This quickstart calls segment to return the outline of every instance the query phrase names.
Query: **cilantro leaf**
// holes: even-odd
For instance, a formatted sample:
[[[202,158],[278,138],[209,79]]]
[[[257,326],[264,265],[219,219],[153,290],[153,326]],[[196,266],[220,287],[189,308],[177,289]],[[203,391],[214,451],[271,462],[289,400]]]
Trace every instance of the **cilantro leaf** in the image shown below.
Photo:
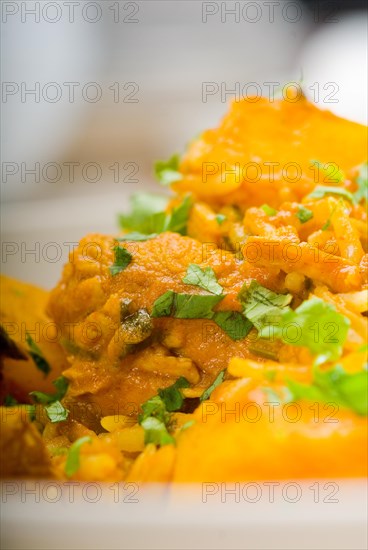
[[[343,369],[341,365],[337,365],[328,371],[322,370],[317,367],[314,370],[314,379],[311,385],[301,384],[292,380],[288,380],[287,384],[292,394],[291,400],[296,400],[303,399],[328,403],[333,403],[350,409],[361,416],[368,415],[368,371],[362,371],[349,374]]]
[[[11,394],[7,394],[4,398],[3,406],[8,407],[14,406],[19,404],[19,403],[16,398],[14,398]]]
[[[253,324],[241,313],[236,311],[218,311],[220,312],[215,312],[212,318],[216,323],[232,340],[236,341],[245,338],[252,328]]]
[[[169,290],[155,300],[151,315],[153,317],[172,317],[184,319],[210,319],[217,323],[219,327],[227,333],[230,338],[237,340],[244,338],[252,328],[252,324],[246,319],[242,313],[234,311],[226,311],[214,312],[212,308],[224,298],[224,295],[202,295],[182,294]]]
[[[159,419],[165,424],[169,423],[170,416],[167,411],[164,402],[158,394],[144,402],[141,406],[143,412],[139,415],[138,420],[140,424],[144,419],[153,416]]]
[[[50,404],[45,406],[45,410],[50,421],[53,423],[64,421],[68,418],[69,412],[61,403],[61,402],[57,400]]]
[[[179,171],[180,158],[178,154],[174,154],[169,160],[165,161],[157,161],[154,166],[154,172],[157,179],[162,185],[169,185],[177,181],[181,180],[183,176]]]
[[[309,221],[309,220],[313,218],[313,212],[305,207],[303,206],[299,206],[298,211],[296,214],[296,216],[302,224],[303,224]]]
[[[344,188],[342,188],[331,186],[317,185],[313,191],[306,197],[311,198],[319,199],[323,198],[328,195],[335,195],[340,196],[345,199],[353,203],[355,202],[355,198],[354,198],[353,194]]]
[[[359,173],[356,182],[358,186],[358,190],[354,194],[355,202],[359,202],[363,199],[368,202],[368,163],[366,162],[361,165],[359,169]]]
[[[174,444],[175,440],[169,433],[165,424],[157,418],[151,416],[144,419],[141,424],[145,431],[145,438],[144,440],[145,444],[151,443],[162,446],[169,444]]]
[[[34,391],[29,394],[34,398],[36,402],[42,404],[47,405],[52,403],[56,401],[60,401],[65,395],[68,388],[69,383],[68,379],[61,375],[60,377],[53,381],[53,385],[55,386],[57,390],[55,394],[44,393],[39,391]]]
[[[267,216],[273,216],[277,214],[277,210],[273,208],[266,204],[263,204],[261,207],[261,209],[265,212]]]
[[[122,229],[134,231],[144,234],[151,234],[156,232],[155,228],[156,222],[155,215],[162,213],[166,208],[169,201],[169,197],[155,194],[153,193],[137,193],[130,196],[131,214],[119,214],[119,224]]]
[[[249,321],[259,330],[264,326],[266,317],[279,316],[283,309],[292,301],[292,294],[278,294],[262,286],[256,281],[252,281],[249,286],[245,283],[239,294],[239,298],[244,308],[244,314]]]
[[[342,353],[343,345],[346,339],[350,321],[343,315],[337,312],[334,306],[318,298],[314,297],[305,301],[294,311],[288,308],[280,312],[279,316],[276,321],[268,326],[261,329],[259,335],[264,338],[268,338],[272,335],[288,344],[299,346],[306,346],[315,357],[315,365],[319,365],[325,362],[338,359]]]
[[[217,224],[221,226],[223,222],[227,219],[227,216],[226,216],[222,214],[218,214],[214,217],[216,217]]]
[[[49,363],[45,359],[41,350],[37,344],[33,340],[29,333],[26,333],[26,340],[29,350],[29,354],[33,360],[37,368],[47,376],[51,370]]]
[[[176,232],[182,235],[186,235],[187,229],[187,225],[190,212],[192,205],[192,201],[191,196],[187,195],[178,206],[173,209],[171,213],[167,215],[166,222],[166,226],[165,231],[169,231]]]
[[[200,397],[200,402],[202,402],[210,398],[211,395],[215,388],[220,385],[223,381],[226,373],[226,369],[219,373],[214,381],[203,393]]]
[[[177,293],[169,290],[158,298],[154,303],[151,315],[153,317],[162,317],[169,316],[177,318],[186,319],[211,318],[214,313],[211,308],[224,298],[224,296],[212,295],[199,295]]]
[[[112,276],[116,275],[127,268],[130,263],[132,259],[132,256],[129,251],[119,245],[114,246],[115,259],[114,264],[109,268]]]
[[[223,291],[223,288],[217,281],[216,275],[211,267],[207,267],[203,269],[199,266],[195,264],[190,264],[188,268],[185,277],[181,280],[187,284],[197,286],[212,293],[217,295],[221,295]]]
[[[180,377],[176,382],[167,388],[158,390],[158,394],[145,402],[141,405],[142,413],[138,417],[138,421],[145,431],[145,444],[152,443],[158,445],[175,444],[175,441],[169,432],[169,428],[171,420],[171,412],[181,409],[184,399],[180,390],[182,388],[189,387],[189,383],[184,377]]]
[[[73,476],[78,470],[80,465],[80,450],[82,446],[86,443],[92,444],[92,436],[83,436],[75,441],[69,448],[67,457],[65,465],[65,474],[69,477]]]
[[[187,224],[190,211],[192,207],[192,201],[189,195],[185,196],[180,204],[173,208],[171,212],[165,212],[169,201],[169,197],[164,197],[148,193],[140,193],[135,195],[131,198],[132,214],[121,214],[119,217],[119,223],[122,229],[127,230],[131,230],[135,239],[130,238],[129,240],[147,240],[147,238],[152,238],[158,234],[167,231],[177,232],[185,236],[187,229]],[[126,235],[117,240],[128,240]],[[145,234],[148,237],[144,238]]]
[[[181,376],[174,384],[167,388],[158,390],[158,394],[164,403],[166,410],[170,412],[175,411],[180,409],[183,403],[184,399],[180,389],[189,387],[190,385],[187,379]]]
[[[151,316],[154,317],[162,317],[171,316],[173,308],[175,292],[170,289],[156,299],[153,305]]]
[[[133,241],[137,242],[150,240],[156,237],[158,233],[144,234],[139,232],[133,231],[135,232],[128,233],[124,235],[121,237],[116,238],[116,240],[120,242],[129,241]]]

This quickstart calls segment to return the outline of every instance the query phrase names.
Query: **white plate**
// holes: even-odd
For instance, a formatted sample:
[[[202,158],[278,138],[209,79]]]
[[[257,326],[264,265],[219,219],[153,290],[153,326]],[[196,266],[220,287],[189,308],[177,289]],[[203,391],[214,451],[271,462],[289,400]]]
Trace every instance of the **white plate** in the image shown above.
[[[3,481],[1,542],[4,549],[128,549],[175,549],[320,550],[367,549],[367,488],[364,480],[306,481],[282,481],[274,484],[274,496],[266,482],[231,484],[194,485],[185,487],[149,486],[141,490],[133,484],[118,484],[78,483],[61,485],[55,482],[23,481]]]
[[[367,549],[367,486],[364,480],[338,480],[282,481],[275,485],[273,499],[270,485],[260,481],[255,485],[214,484],[170,488],[153,486],[139,489],[134,495],[135,487],[115,484],[76,483],[72,485],[30,480],[24,481],[3,481],[1,513],[1,547],[5,549],[128,549],[173,549],[326,550]],[[68,243],[75,242],[87,232],[111,233],[116,230],[116,214],[127,206],[127,195],[86,196],[6,205],[3,220],[6,231],[3,235],[3,242],[17,245],[19,250],[6,258],[1,269],[8,274],[50,288],[55,285],[61,273],[62,266],[67,260]],[[62,253],[56,262],[46,258],[57,249],[49,243],[56,243]]]

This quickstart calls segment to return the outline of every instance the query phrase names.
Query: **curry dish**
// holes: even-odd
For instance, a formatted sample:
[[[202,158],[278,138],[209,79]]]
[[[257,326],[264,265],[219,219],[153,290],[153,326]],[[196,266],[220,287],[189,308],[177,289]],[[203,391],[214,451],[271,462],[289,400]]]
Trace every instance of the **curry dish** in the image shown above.
[[[367,211],[367,128],[316,108],[303,98],[296,101],[234,101],[218,128],[206,131],[189,144],[185,153],[155,165],[156,176],[165,189],[159,194],[142,193],[131,197],[131,211],[120,215],[121,231],[116,235],[88,234],[71,254],[56,287],[50,292],[2,276],[1,291],[1,465],[3,477],[23,476],[94,481],[186,482],[364,476],[367,472]]]

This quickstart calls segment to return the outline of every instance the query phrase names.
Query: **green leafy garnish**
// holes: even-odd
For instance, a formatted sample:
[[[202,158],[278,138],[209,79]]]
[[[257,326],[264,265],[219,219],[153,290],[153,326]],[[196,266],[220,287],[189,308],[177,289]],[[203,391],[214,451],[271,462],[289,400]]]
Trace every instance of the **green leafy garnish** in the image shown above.
[[[218,224],[219,225],[221,226],[223,222],[227,219],[227,216],[226,216],[222,214],[217,214],[216,216],[216,220]]]
[[[169,201],[169,197],[150,193],[137,193],[130,196],[131,214],[119,214],[119,224],[122,229],[139,232],[142,234],[151,234],[156,232],[156,223],[157,215],[160,215],[166,208]]]
[[[65,465],[65,474],[69,477],[73,476],[78,470],[80,465],[80,450],[82,446],[86,443],[92,444],[92,436],[84,436],[74,441],[74,442],[69,449]]]
[[[151,317],[172,317],[184,319],[210,319],[217,323],[219,327],[227,333],[230,338],[237,340],[244,338],[248,333],[253,325],[239,312],[229,311],[214,312],[212,308],[224,298],[224,295],[202,295],[182,294],[169,290],[154,301]]]
[[[69,382],[65,377],[61,375],[60,377],[53,381],[53,385],[55,386],[57,390],[55,394],[44,393],[39,391],[34,391],[29,394],[34,398],[36,402],[42,404],[47,405],[52,403],[56,401],[60,401],[65,395],[68,388]]]
[[[9,407],[14,406],[19,404],[19,403],[16,398],[14,398],[11,394],[7,394],[4,398],[4,402],[3,403],[5,407]]]
[[[131,253],[126,249],[117,244],[114,248],[115,260],[113,265],[109,268],[112,276],[116,275],[127,268],[130,263],[132,259]]]
[[[337,365],[327,371],[319,369],[318,367],[314,369],[314,379],[311,385],[301,384],[292,380],[288,380],[287,384],[292,394],[292,400],[306,399],[312,401],[317,401],[325,403],[332,403],[352,410],[356,413],[363,416],[368,414],[368,371],[362,371],[350,374],[345,371],[341,365]]]
[[[151,315],[153,317],[163,317],[167,316],[185,319],[212,318],[213,314],[212,308],[224,298],[224,296],[212,295],[198,295],[178,293],[170,290],[161,295],[154,303]]]
[[[239,298],[244,308],[244,314],[251,323],[259,330],[263,327],[268,318],[280,315],[283,309],[292,301],[292,294],[278,294],[260,285],[257,281],[252,281],[249,286],[245,283],[239,294]]]
[[[140,193],[135,195],[131,199],[132,210],[131,214],[123,214],[119,216],[119,222],[122,229],[131,231],[139,237],[134,240],[145,240],[165,231],[170,231],[185,235],[187,230],[187,226],[189,215],[192,205],[192,201],[189,195],[185,196],[179,205],[174,207],[171,212],[165,212],[169,201],[169,197],[164,197],[148,193]],[[126,235],[117,240],[128,240]],[[145,234],[148,238],[143,238]]]
[[[29,333],[26,333],[26,341],[29,349],[28,353],[32,358],[37,368],[47,376],[51,370],[49,363],[45,359],[41,350],[37,344],[33,340]]]
[[[321,228],[322,231],[326,231],[330,226],[331,224],[331,220],[334,213],[335,212],[338,205],[340,203],[344,204],[341,198],[340,198],[338,202],[333,208],[328,218]]]
[[[211,395],[215,388],[220,385],[223,381],[226,373],[226,369],[219,373],[214,381],[203,393],[200,397],[200,402],[202,402],[210,398]]]
[[[153,444],[161,446],[169,444],[175,444],[175,439],[169,433],[166,425],[156,417],[151,416],[144,419],[141,424],[145,431],[145,438],[144,440],[145,444],[153,443]]]
[[[231,339],[235,341],[240,340],[246,337],[252,328],[252,324],[242,313],[235,311],[220,311],[214,313],[212,319]]]
[[[186,235],[187,231],[187,225],[190,211],[192,207],[192,200],[189,195],[184,198],[180,204],[176,207],[168,214],[166,214],[164,227],[161,231],[169,231],[176,232],[182,235]]]
[[[69,412],[62,404],[60,401],[65,396],[69,383],[67,379],[63,376],[61,376],[52,382],[56,388],[56,392],[53,394],[46,393],[38,391],[34,391],[29,394],[38,404],[42,404],[50,421],[54,423],[66,420],[68,418]]]
[[[366,162],[361,165],[359,169],[359,173],[356,182],[358,186],[358,190],[354,194],[355,202],[359,202],[363,199],[368,202],[368,163]]]
[[[276,321],[261,329],[259,335],[264,338],[275,337],[281,339],[285,343],[297,346],[306,346],[315,357],[314,365],[320,365],[328,361],[333,361],[338,359],[342,353],[343,345],[346,339],[350,321],[343,315],[337,312],[334,306],[325,302],[318,298],[314,297],[305,301],[294,311],[289,308],[280,311]]]
[[[142,414],[139,415],[138,420],[139,424],[145,429],[145,444],[152,443],[158,445],[175,444],[175,440],[169,431],[171,423],[171,412],[179,410],[183,403],[184,399],[180,390],[182,388],[189,387],[189,383],[184,377],[180,377],[175,383],[167,388],[158,390],[158,395],[151,398],[142,404]]]
[[[263,204],[261,207],[261,209],[265,212],[267,216],[273,216],[277,214],[277,210],[273,208],[266,204]]]
[[[190,264],[188,268],[185,277],[181,280],[187,284],[197,286],[212,293],[217,295],[221,295],[223,291],[223,288],[217,281],[216,275],[211,267],[207,267],[203,269],[199,266],[195,264]]]
[[[158,390],[158,394],[164,403],[167,411],[172,412],[180,409],[183,403],[184,399],[182,394],[180,391],[181,388],[188,388],[190,385],[187,379],[181,376],[174,384],[167,388]]]
[[[62,404],[61,402],[57,400],[50,404],[45,406],[45,410],[50,421],[53,423],[64,421],[68,418],[69,412]]]
[[[122,241],[120,242],[129,241],[134,241],[138,242],[143,241],[141,242],[146,241],[154,238],[157,237],[157,233],[148,234],[144,234],[139,232],[133,232],[125,234],[121,237],[116,238],[117,241]]]
[[[161,184],[166,186],[171,184],[182,179],[182,175],[179,171],[180,158],[178,154],[174,154],[169,160],[165,161],[157,161],[154,165],[154,172],[157,179]]]
[[[303,206],[299,206],[298,211],[296,214],[296,216],[300,221],[303,224],[307,222],[311,219],[313,218],[313,212],[305,207]]]
[[[356,201],[352,193],[343,188],[336,187],[332,186],[317,185],[313,191],[306,198],[312,198],[319,199],[323,198],[328,195],[336,195],[341,197],[353,203]]]
[[[317,160],[312,160],[311,162],[321,170],[325,173],[326,176],[324,181],[326,182],[327,181],[331,183],[339,184],[343,182],[346,178],[344,172],[339,168],[337,164],[329,162],[329,163],[324,164]],[[336,169],[333,173],[328,173],[328,171],[329,167],[333,167],[334,165]],[[334,179],[325,179],[330,177],[334,175]]]

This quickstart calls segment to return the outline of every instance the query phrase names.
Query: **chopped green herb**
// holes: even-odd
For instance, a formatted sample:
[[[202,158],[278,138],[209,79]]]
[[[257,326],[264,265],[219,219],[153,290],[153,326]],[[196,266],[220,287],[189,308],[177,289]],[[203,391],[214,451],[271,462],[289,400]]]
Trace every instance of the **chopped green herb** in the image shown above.
[[[145,429],[145,444],[152,443],[159,445],[174,444],[176,440],[169,434],[169,429],[171,421],[171,412],[181,409],[184,399],[180,390],[182,388],[189,387],[189,383],[184,377],[180,377],[175,383],[167,388],[159,390],[157,395],[144,402],[141,407],[143,412],[139,415],[138,420],[139,424]]]
[[[296,214],[296,216],[302,224],[303,224],[309,221],[309,220],[313,218],[313,212],[305,207],[303,206],[299,206],[298,211]]]
[[[60,377],[53,381],[53,385],[55,386],[57,390],[55,394],[50,394],[37,391],[30,392],[29,396],[30,394],[34,398],[36,402],[41,404],[46,405],[50,404],[56,401],[60,401],[65,395],[68,388],[69,382],[65,377],[61,375]]]
[[[358,186],[358,190],[354,193],[354,197],[357,203],[363,199],[368,202],[368,162],[361,164],[359,171],[358,178],[357,176],[356,182]]]
[[[274,382],[277,375],[277,370],[275,369],[269,369],[265,371],[264,375],[267,380],[272,383],[273,382]]]
[[[172,316],[173,305],[174,303],[175,291],[169,290],[163,294],[156,299],[153,305],[151,316],[154,317],[161,317]]]
[[[324,182],[334,183],[339,185],[341,183],[346,179],[344,172],[340,169],[338,165],[332,162],[329,162],[324,164],[317,160],[311,160],[312,164],[318,167],[325,175]],[[330,167],[334,169],[329,172]],[[333,177],[333,180],[328,178]]]
[[[175,440],[169,433],[165,424],[157,418],[151,416],[144,419],[141,424],[145,431],[145,444],[151,443],[162,446],[169,444],[174,444]]]
[[[180,431],[183,431],[187,429],[196,423],[195,422],[194,420],[190,420],[188,421],[184,424],[181,427]]]
[[[343,188],[341,188],[330,186],[317,185],[314,190],[314,191],[309,194],[306,198],[312,198],[319,199],[323,198],[328,195],[335,195],[340,196],[346,200],[350,201],[350,202],[354,203],[355,201],[353,194]]]
[[[157,161],[154,166],[154,172],[157,179],[161,184],[166,186],[171,184],[182,179],[182,175],[179,171],[180,158],[178,154],[174,154],[169,160],[165,161]]]
[[[216,323],[231,339],[235,341],[240,340],[246,337],[252,328],[252,324],[242,313],[234,311],[218,311],[220,312],[215,312],[212,318]]]
[[[231,339],[236,340],[244,338],[249,332],[252,326],[246,318],[240,312],[228,311],[214,312],[213,307],[223,299],[225,295],[202,295],[182,294],[169,290],[162,295],[154,302],[151,317],[172,317],[184,319],[210,319],[217,323],[220,328],[226,332]]]
[[[161,296],[154,302],[151,317],[163,317],[168,316],[185,319],[211,318],[213,314],[212,308],[225,297],[224,296],[212,295],[199,295],[177,293],[170,290]]]
[[[276,316],[278,317],[284,308],[292,301],[292,294],[278,294],[262,286],[256,281],[252,281],[249,286],[245,283],[239,294],[239,298],[244,308],[244,314],[251,323],[259,330],[264,326],[266,318],[268,319]]]
[[[14,406],[19,404],[19,403],[12,395],[8,394],[4,397],[4,405],[5,407],[9,407]]]
[[[199,266],[195,264],[190,264],[188,268],[185,277],[181,280],[187,284],[197,286],[212,293],[217,295],[221,295],[223,291],[223,288],[217,281],[216,275],[211,267],[207,267],[203,269]]]
[[[50,421],[53,423],[64,421],[68,418],[69,412],[61,403],[61,402],[57,400],[50,404],[45,406],[45,410]]]
[[[222,214],[217,214],[216,216],[216,220],[218,224],[219,225],[221,226],[223,222],[227,219],[227,216],[226,216]]]
[[[123,241],[121,242],[128,241],[135,241],[137,242],[142,241],[146,241],[154,238],[157,237],[157,233],[153,233],[148,235],[138,232],[132,232],[124,235],[123,236],[116,239],[118,241]]]
[[[333,215],[336,210],[338,204],[340,203],[344,204],[341,198],[340,198],[338,202],[333,208],[328,218],[321,228],[322,231],[324,231],[328,229],[330,227],[331,223],[331,219]]]
[[[261,209],[265,212],[267,216],[273,216],[277,214],[277,210],[273,208],[266,204],[263,204],[261,207]]]
[[[41,371],[47,376],[51,370],[50,366],[44,357],[42,352],[38,345],[33,340],[29,333],[26,333],[26,341],[28,345],[29,349],[29,353],[33,360],[37,368]]]
[[[110,268],[110,272],[112,276],[116,275],[127,268],[130,263],[132,259],[132,256],[129,251],[117,244],[114,248],[115,259],[114,263]]]
[[[146,193],[140,193],[133,196],[131,200],[132,208],[132,213],[128,215],[123,214],[119,216],[119,222],[122,229],[128,229],[139,236],[136,240],[145,240],[165,231],[170,231],[179,233],[183,235],[186,234],[188,218],[192,205],[192,201],[189,195],[185,196],[180,204],[173,208],[171,212],[166,212],[167,205],[169,201],[169,197],[164,197]],[[117,240],[127,240],[126,235]],[[147,235],[146,239],[143,235]]]
[[[314,369],[314,379],[311,385],[306,385],[291,380],[288,380],[287,384],[292,394],[292,400],[296,400],[303,399],[328,403],[334,403],[340,406],[348,408],[352,410],[356,413],[363,416],[368,414],[368,371],[362,371],[350,374],[345,371],[341,365],[337,365],[327,371],[319,369],[318,367]]]
[[[192,207],[192,199],[188,194],[178,206],[173,209],[171,213],[167,215],[167,219],[165,231],[169,231],[176,232],[183,235],[186,235],[187,229],[187,225],[190,211]]]
[[[264,338],[276,337],[288,344],[299,346],[306,346],[315,357],[315,365],[319,365],[325,362],[337,360],[340,356],[342,352],[343,345],[346,339],[350,321],[343,315],[337,312],[335,307],[315,297],[305,301],[294,311],[290,308],[286,308],[280,312],[278,317],[274,323],[270,323],[261,329],[259,335]]]
[[[180,389],[189,387],[190,385],[187,379],[181,376],[174,384],[167,388],[158,390],[158,395],[163,401],[165,405],[166,410],[170,412],[175,411],[180,409],[183,403],[184,399]]]
[[[65,465],[65,474],[69,477],[73,476],[78,470],[80,465],[80,451],[82,446],[86,443],[92,444],[92,436],[84,436],[74,441],[74,442],[69,449]]]
[[[144,402],[141,406],[143,413],[138,416],[138,420],[140,424],[144,419],[145,419],[151,416],[155,417],[162,421],[164,424],[168,424],[170,419],[170,415],[166,409],[165,404],[159,395],[157,395]]]
[[[150,193],[137,193],[132,195],[130,199],[131,207],[131,214],[119,214],[119,224],[122,229],[134,231],[144,234],[151,234],[156,232],[156,215],[162,213],[166,208],[169,201],[169,197]]]
[[[202,402],[210,398],[211,395],[215,388],[220,385],[223,381],[226,373],[226,369],[219,373],[214,381],[203,393],[200,398],[200,402]]]

